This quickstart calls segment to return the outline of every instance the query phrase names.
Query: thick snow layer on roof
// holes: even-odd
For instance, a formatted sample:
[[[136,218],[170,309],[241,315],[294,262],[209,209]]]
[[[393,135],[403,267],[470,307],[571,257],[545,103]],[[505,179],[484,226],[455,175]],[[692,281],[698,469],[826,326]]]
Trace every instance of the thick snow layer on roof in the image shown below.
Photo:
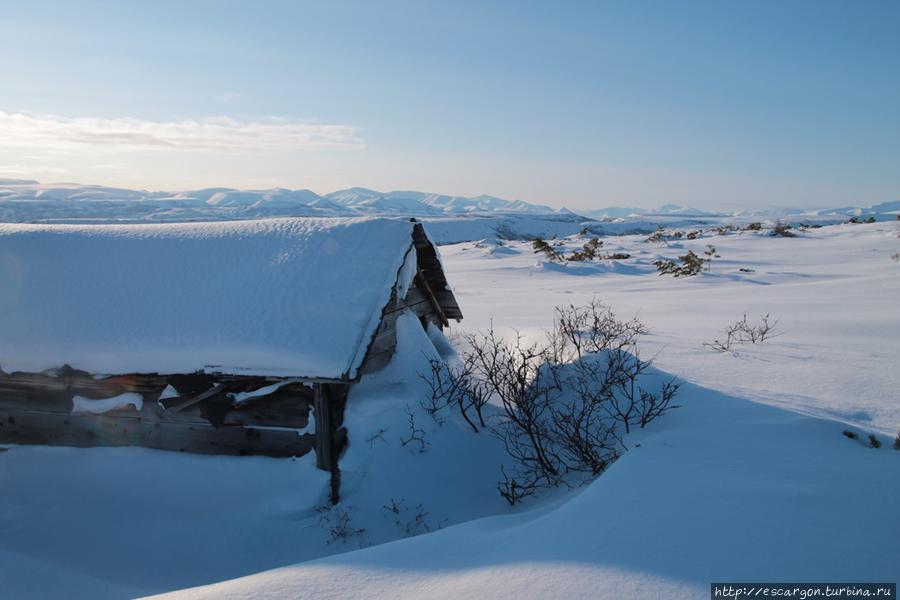
[[[226,373],[332,378],[354,377],[411,244],[413,224],[406,220],[324,218],[154,225],[0,225],[0,369],[36,371],[65,364],[99,373],[155,372],[168,373],[206,369]]]

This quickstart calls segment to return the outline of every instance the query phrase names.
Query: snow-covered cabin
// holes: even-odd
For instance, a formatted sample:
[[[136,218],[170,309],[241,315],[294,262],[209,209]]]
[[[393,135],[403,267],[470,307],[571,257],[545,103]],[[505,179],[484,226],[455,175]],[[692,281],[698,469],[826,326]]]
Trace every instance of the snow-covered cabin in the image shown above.
[[[346,390],[364,373],[384,367],[394,351],[396,318],[403,310],[415,311],[424,326],[442,327],[463,317],[447,282],[436,248],[419,222],[396,219],[293,218],[227,222],[120,225],[0,225],[0,442],[87,445],[140,445],[193,452],[299,455],[337,434]],[[325,468],[331,467],[333,438],[318,460]],[[318,400],[320,410],[309,420],[309,406]]]

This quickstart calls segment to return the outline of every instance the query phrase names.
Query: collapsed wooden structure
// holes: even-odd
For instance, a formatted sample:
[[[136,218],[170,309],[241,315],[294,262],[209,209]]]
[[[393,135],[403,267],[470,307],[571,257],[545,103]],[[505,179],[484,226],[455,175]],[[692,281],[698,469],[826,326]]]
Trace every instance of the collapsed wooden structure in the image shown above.
[[[339,482],[338,459],[348,440],[342,417],[349,390],[362,375],[385,367],[396,349],[396,318],[405,311],[416,313],[424,327],[442,327],[463,317],[447,282],[436,249],[419,222],[384,219],[277,219],[224,224],[63,226],[0,225],[0,355],[0,443],[80,446],[134,446],[193,453],[295,457],[315,451],[318,467],[332,472],[332,498],[336,502]],[[171,282],[191,289],[188,294],[146,288],[146,278],[164,272],[189,273],[199,280]],[[185,302],[216,303],[224,293],[221,306],[174,318]],[[130,337],[116,311],[124,311],[137,330]],[[34,307],[35,298],[48,294],[62,301]],[[195,268],[227,254],[217,267]],[[266,315],[267,302],[283,308]],[[109,295],[116,295],[114,304],[101,306]],[[282,343],[260,348],[274,337]],[[110,283],[108,268],[119,272]]]

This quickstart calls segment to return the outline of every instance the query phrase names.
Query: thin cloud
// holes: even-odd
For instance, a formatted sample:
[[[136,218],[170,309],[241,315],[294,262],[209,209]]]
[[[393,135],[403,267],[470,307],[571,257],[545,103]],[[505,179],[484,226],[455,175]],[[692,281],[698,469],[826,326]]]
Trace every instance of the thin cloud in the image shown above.
[[[234,91],[227,91],[220,93],[213,97],[216,102],[227,103],[244,99],[247,96],[243,93]]]
[[[0,112],[0,147],[31,148],[51,150],[85,146],[102,149],[219,151],[232,152],[259,149],[318,150],[324,149],[347,150],[363,149],[364,145],[357,128],[344,125],[326,125],[274,118],[257,121],[241,121],[226,117],[212,117],[200,120],[168,121],[152,121],[130,118],[63,117],[52,115]]]
[[[55,174],[68,173],[67,169],[58,167],[39,165],[11,164],[2,164],[0,167],[0,174],[7,175],[17,175],[26,173],[31,174],[40,173]]]

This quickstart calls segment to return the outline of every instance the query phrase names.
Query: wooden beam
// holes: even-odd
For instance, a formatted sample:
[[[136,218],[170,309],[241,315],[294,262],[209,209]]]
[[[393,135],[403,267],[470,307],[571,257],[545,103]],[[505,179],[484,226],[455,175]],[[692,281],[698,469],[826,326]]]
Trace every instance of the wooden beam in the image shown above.
[[[177,403],[166,409],[167,411],[178,412],[184,409],[192,406],[219,393],[224,388],[224,384],[216,383],[210,388],[200,394]]]
[[[281,390],[269,396],[257,398],[255,402],[234,406],[230,398],[222,396],[180,411],[167,411],[150,397],[145,396],[141,411],[136,411],[131,407],[109,411],[106,416],[128,419],[139,418],[149,422],[172,422],[189,423],[219,427],[238,425],[303,429],[308,426],[309,414],[312,403],[312,390],[303,389],[301,393],[291,390]],[[0,411],[32,413],[55,413],[65,415],[72,414],[73,404],[70,396],[62,392],[36,392],[32,390],[0,390]]]
[[[433,308],[440,319],[443,326],[448,326],[449,322],[441,306],[421,270],[422,269],[417,269],[417,273],[416,277],[418,286],[422,288],[422,290],[428,298],[431,303]]]
[[[316,429],[315,433],[317,468],[330,472],[334,466],[333,455],[333,440],[327,390],[324,384],[315,384],[314,414]]]
[[[237,455],[261,455],[275,457],[301,456],[313,449],[315,443],[313,434],[298,435],[297,431],[240,427],[215,428],[207,423],[169,421],[163,422],[144,419],[138,416],[70,414],[0,410],[0,440],[4,443],[84,447],[107,446],[139,446],[162,450],[206,454]]]

